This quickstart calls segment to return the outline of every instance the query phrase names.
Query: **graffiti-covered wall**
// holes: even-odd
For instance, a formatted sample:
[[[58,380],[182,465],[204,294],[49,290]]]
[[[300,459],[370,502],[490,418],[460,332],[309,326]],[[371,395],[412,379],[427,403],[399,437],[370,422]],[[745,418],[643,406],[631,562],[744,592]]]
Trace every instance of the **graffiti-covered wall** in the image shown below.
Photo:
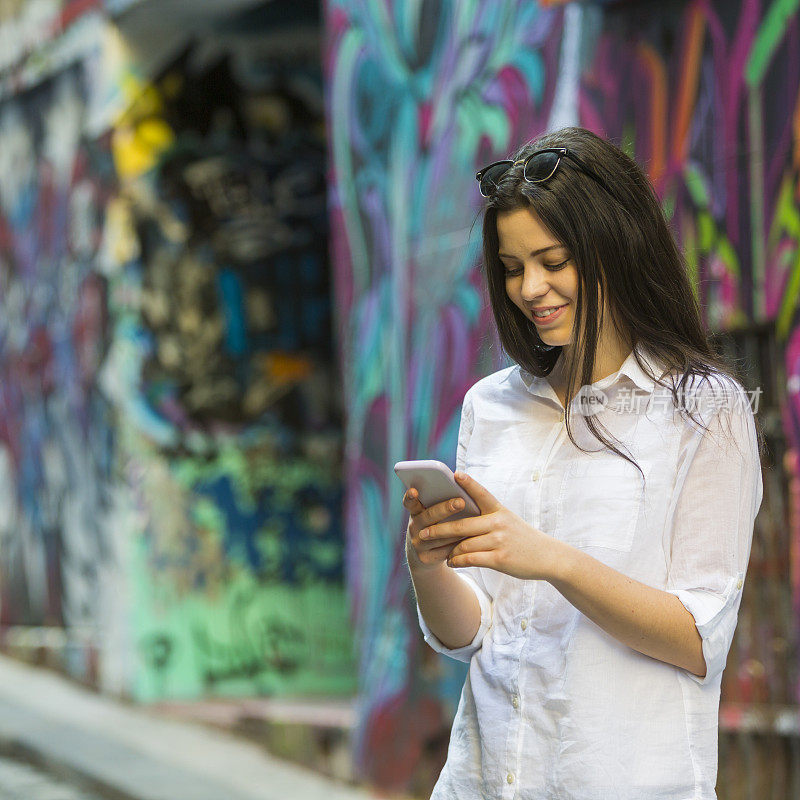
[[[738,702],[797,703],[796,620],[800,605],[800,572],[782,522],[787,480],[795,484],[800,425],[797,303],[800,283],[797,171],[800,130],[797,2],[716,2],[616,3],[444,2],[367,5],[344,0],[326,3],[328,105],[334,262],[342,365],[349,411],[346,507],[349,579],[354,588],[364,697],[357,756],[362,773],[387,786],[429,789],[443,761],[449,725],[463,674],[461,666],[433,656],[421,643],[403,559],[402,489],[391,472],[395,460],[435,457],[453,465],[461,399],[467,387],[502,363],[481,288],[475,171],[547,129],[579,124],[615,140],[648,170],[682,246],[710,331],[730,334],[752,388],[764,383],[763,419],[777,471],[767,473],[765,507],[758,524],[745,617],[725,692]],[[757,577],[771,568],[783,577],[775,591]],[[797,510],[792,511],[792,535],[800,537]],[[414,730],[412,738],[389,732]],[[789,392],[780,384],[785,368]]]
[[[115,182],[107,141],[87,141],[82,133],[85,94],[82,69],[74,66],[35,90],[0,104],[0,277],[2,282],[0,410],[3,524],[0,533],[0,622],[3,626],[68,627],[80,632],[94,627],[99,609],[112,607],[116,557],[111,522],[114,505],[112,408],[97,386],[98,373],[108,345],[108,282],[97,262],[102,240],[102,213]],[[91,655],[82,669],[94,670]]]
[[[324,171],[321,80],[316,54],[318,32],[313,30],[281,50],[267,20],[255,11],[216,31],[213,46],[190,46],[147,86],[114,128],[111,151],[123,184],[117,203],[115,241],[128,242],[111,289],[120,298],[113,347],[106,366],[106,384],[126,413],[120,422],[126,481],[136,496],[136,534],[132,563],[136,646],[144,668],[137,672],[137,696],[246,692],[339,693],[355,691],[352,645],[343,581],[340,384],[333,366]]]
[[[252,694],[353,694],[356,684],[352,635],[343,577],[341,387],[332,342],[322,85],[318,51],[320,23],[314,3],[295,3],[293,16],[276,12],[272,4],[238,3],[244,12],[214,17],[213,36],[185,38],[176,30],[170,59],[151,76],[110,19],[70,64],[0,101],[0,371],[0,463],[4,480],[0,535],[0,638],[8,649],[34,645],[81,680],[140,699]]]

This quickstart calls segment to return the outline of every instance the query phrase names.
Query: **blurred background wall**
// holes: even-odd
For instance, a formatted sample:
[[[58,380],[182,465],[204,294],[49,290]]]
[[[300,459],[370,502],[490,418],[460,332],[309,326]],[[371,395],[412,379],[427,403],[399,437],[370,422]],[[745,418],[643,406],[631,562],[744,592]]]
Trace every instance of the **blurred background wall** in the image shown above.
[[[343,574],[340,387],[331,336],[319,10],[315,4],[147,2],[105,8],[99,3],[42,2],[5,5],[4,40],[30,43],[7,58],[0,112],[0,337],[0,463],[3,495],[0,504],[0,622],[4,647],[54,662],[82,681],[143,700],[214,695],[353,694],[356,684]]]
[[[577,123],[616,140],[647,169],[683,248],[708,328],[759,397],[758,413],[767,436],[762,504],[736,638],[724,676],[720,742],[719,799],[800,797],[800,726],[797,659],[800,610],[800,104],[800,25],[797,0],[573,2],[461,0],[288,2],[281,0],[4,0],[0,4],[0,637],[2,650],[58,668],[99,690],[140,700],[263,697],[346,698],[355,706],[352,761],[356,776],[394,792],[425,797],[441,768],[465,667],[430,652],[420,637],[403,556],[402,490],[390,468],[399,459],[429,457],[453,464],[461,400],[472,382],[505,364],[493,331],[479,267],[479,199],[473,173],[544,130]]]

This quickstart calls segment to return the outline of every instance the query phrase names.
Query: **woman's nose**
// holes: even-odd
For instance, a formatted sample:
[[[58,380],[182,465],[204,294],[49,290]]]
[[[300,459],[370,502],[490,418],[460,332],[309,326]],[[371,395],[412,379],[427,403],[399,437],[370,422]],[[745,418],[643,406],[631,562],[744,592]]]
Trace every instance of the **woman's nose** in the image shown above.
[[[521,288],[522,298],[527,301],[532,301],[546,293],[549,288],[544,271],[534,268],[526,268],[523,277],[523,283]]]

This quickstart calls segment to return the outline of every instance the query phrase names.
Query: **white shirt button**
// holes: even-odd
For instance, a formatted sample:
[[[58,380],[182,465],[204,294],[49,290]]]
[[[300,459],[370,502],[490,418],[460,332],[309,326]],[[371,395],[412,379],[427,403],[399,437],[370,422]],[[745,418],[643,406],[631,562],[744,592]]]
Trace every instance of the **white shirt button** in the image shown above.
[[[743,584],[742,578],[737,581],[737,589],[741,589]]]
[[[532,473],[532,477],[531,475],[533,481],[537,481],[540,479],[541,475],[541,471],[540,470],[536,470]]]
[[[559,422],[563,423],[565,419],[565,413],[563,412],[561,412],[559,416]]]
[[[511,784],[514,782],[514,775],[511,773],[510,772],[507,776],[507,781],[510,785]]]
[[[519,699],[517,695],[513,695],[512,698],[512,705],[516,710],[519,706]]]
[[[520,624],[523,631],[524,630],[527,628],[527,621],[526,619],[522,619]]]

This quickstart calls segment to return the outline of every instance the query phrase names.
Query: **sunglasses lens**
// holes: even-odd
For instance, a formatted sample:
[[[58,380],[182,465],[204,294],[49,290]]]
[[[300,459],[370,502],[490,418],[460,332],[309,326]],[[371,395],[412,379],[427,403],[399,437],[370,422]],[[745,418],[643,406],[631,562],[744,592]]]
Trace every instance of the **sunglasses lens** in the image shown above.
[[[479,186],[481,194],[486,198],[494,192],[501,178],[508,170],[512,166],[511,162],[505,162],[488,167],[485,171],[481,178]]]
[[[561,158],[561,154],[556,152],[543,152],[537,154],[526,163],[524,175],[525,179],[532,182],[538,182],[545,181],[553,175]]]

